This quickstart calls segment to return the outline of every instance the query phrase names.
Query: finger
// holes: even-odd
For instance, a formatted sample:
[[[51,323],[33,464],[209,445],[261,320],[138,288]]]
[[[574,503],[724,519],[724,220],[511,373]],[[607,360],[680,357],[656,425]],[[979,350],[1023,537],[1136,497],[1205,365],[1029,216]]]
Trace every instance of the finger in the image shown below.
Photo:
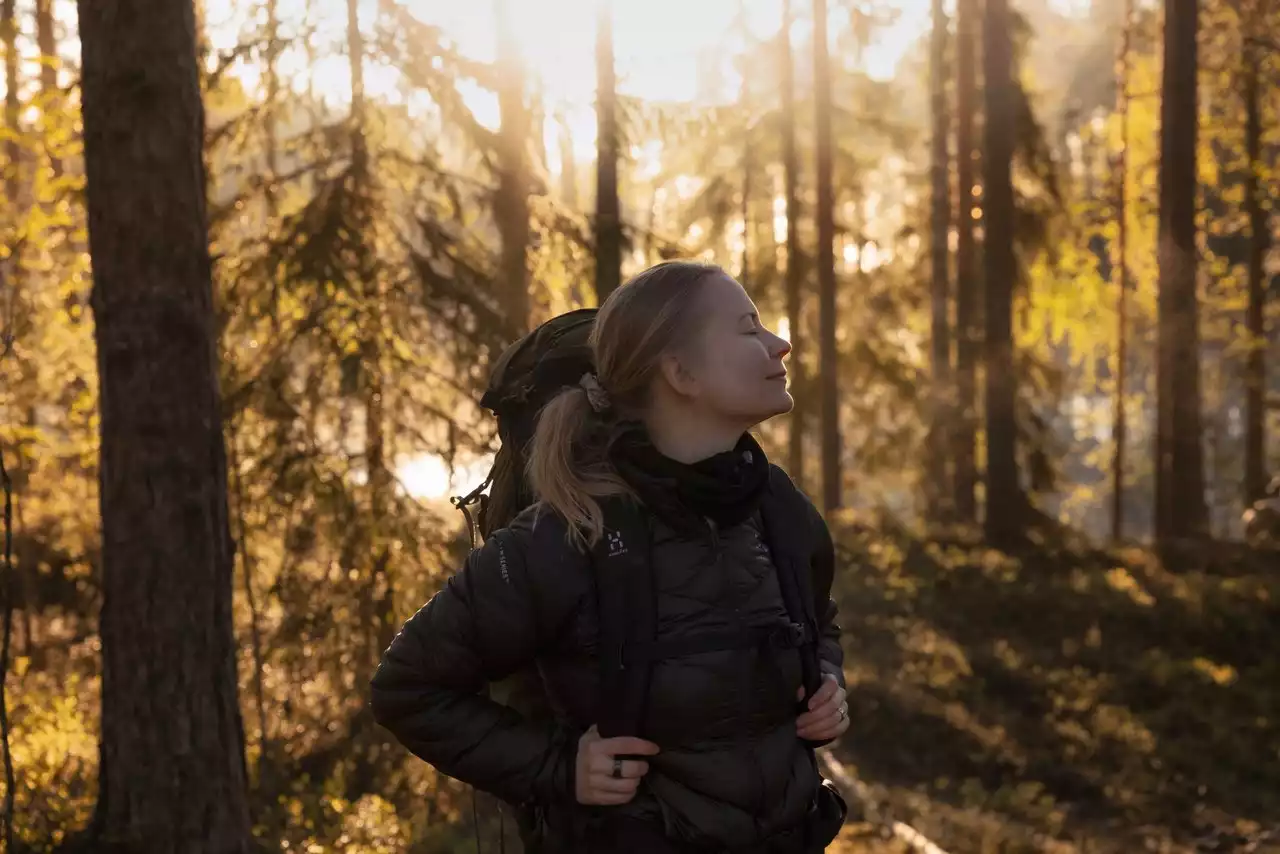
[[[843,689],[838,689],[821,706],[812,706],[806,711],[800,714],[796,720],[801,721],[808,721],[823,718],[829,715],[838,715],[840,709],[845,707],[847,696]]]
[[[847,718],[848,714],[846,705],[841,701],[805,712],[797,717],[797,728],[816,727],[821,727],[833,724]]]
[[[798,736],[803,739],[810,741],[825,741],[834,739],[844,734],[847,730],[849,725],[847,719],[839,722],[833,726],[827,727],[814,727],[798,731]]]
[[[599,740],[597,748],[611,757],[618,755],[655,755],[661,751],[657,744],[634,737],[623,736]]]
[[[588,780],[588,785],[591,791],[597,793],[635,793],[640,780],[633,778],[622,778],[618,779],[604,774],[592,774]]]
[[[849,718],[847,709],[843,704],[835,707],[825,714],[811,712],[797,718],[797,732],[827,734],[834,732],[843,732],[849,726]]]
[[[609,792],[592,792],[586,802],[595,805],[620,805],[628,803],[635,797],[635,793]]]
[[[828,716],[814,717],[802,722],[797,719],[797,731],[809,730],[814,731],[820,730],[824,731],[833,727],[841,721],[837,715]]]
[[[814,699],[809,702],[809,710],[815,712],[819,711],[823,708],[837,708],[841,706],[845,703],[847,696],[845,689],[841,688],[835,683],[829,683],[835,685],[833,689],[825,693],[825,696],[820,696],[816,694]]]
[[[597,754],[590,757],[589,768],[592,773],[598,773],[613,777],[614,763],[615,757]],[[621,760],[621,776],[625,778],[636,778],[643,777],[649,770],[649,764],[641,760]]]
[[[824,674],[822,683],[820,687],[809,700],[809,708],[812,709],[827,702],[835,695],[837,691],[841,690],[838,681],[832,674]]]

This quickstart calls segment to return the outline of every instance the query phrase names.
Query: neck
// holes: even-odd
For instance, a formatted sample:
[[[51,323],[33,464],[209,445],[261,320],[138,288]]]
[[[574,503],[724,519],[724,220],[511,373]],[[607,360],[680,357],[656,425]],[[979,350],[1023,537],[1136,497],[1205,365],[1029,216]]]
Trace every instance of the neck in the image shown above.
[[[660,453],[681,463],[691,464],[733,449],[746,431],[744,427],[724,424],[693,423],[687,418],[676,419],[656,417],[645,418],[645,424],[651,442]]]

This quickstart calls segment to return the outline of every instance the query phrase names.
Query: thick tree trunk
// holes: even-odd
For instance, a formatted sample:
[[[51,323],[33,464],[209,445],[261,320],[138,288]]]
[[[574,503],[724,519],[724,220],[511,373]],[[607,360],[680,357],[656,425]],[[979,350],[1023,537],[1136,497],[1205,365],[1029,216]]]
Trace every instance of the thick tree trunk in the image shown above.
[[[957,88],[956,123],[957,193],[958,197],[956,269],[956,425],[953,454],[954,464],[954,510],[957,520],[969,523],[977,522],[977,480],[976,451],[979,408],[977,397],[977,366],[982,337],[979,321],[979,279],[976,262],[973,210],[976,206],[974,114],[979,109],[976,80],[977,0],[957,0],[956,84]]]
[[[233,556],[228,523],[226,456],[221,430],[202,154],[204,120],[198,81],[194,9],[189,2],[81,0],[82,90],[88,214],[101,403],[102,619],[103,676],[99,796],[93,829],[97,849],[156,854],[229,854],[252,850],[231,609]]]
[[[816,122],[816,161],[818,245],[816,259],[819,289],[819,314],[823,496],[823,512],[831,512],[841,505],[842,486],[838,388],[838,359],[836,347],[836,289],[834,259],[834,197],[831,72],[828,51],[828,0],[814,0],[814,67]]]
[[[602,303],[621,283],[622,238],[618,189],[618,169],[619,147],[612,25],[612,12],[607,2],[599,5],[596,42],[597,90],[597,173],[595,226],[596,234],[596,263],[595,286],[598,303]]]
[[[1012,307],[1016,265],[1013,244],[1014,208],[1011,167],[1016,121],[1015,85],[1012,76],[1012,52],[1008,0],[987,0],[984,22],[984,53],[986,120],[984,130],[985,339],[987,446],[985,533],[992,545],[1007,546],[1021,537],[1025,521],[1024,499],[1019,483],[1016,450],[1016,383],[1013,354]]]
[[[1157,397],[1158,403],[1155,528],[1157,540],[1206,535],[1208,522],[1204,490],[1197,283],[1196,227],[1195,221],[1197,188],[1196,153],[1198,130],[1197,67],[1198,0],[1165,0],[1165,50],[1162,80],[1160,192]]]
[[[780,36],[780,68],[782,116],[784,185],[786,212],[786,265],[785,278],[786,310],[791,348],[789,363],[791,390],[795,404],[791,414],[788,435],[788,467],[791,475],[802,488],[804,483],[804,438],[808,419],[810,398],[803,357],[806,342],[802,326],[802,290],[804,274],[799,235],[799,159],[796,128],[794,60],[791,37],[793,14],[790,0],[783,0],[784,11]]]
[[[949,439],[954,426],[952,414],[949,261],[949,245],[951,222],[950,166],[948,146],[949,120],[947,105],[947,69],[948,21],[941,0],[933,0],[930,73],[932,132],[931,170],[932,174],[931,221],[931,361],[932,375],[929,447],[929,474],[926,492],[930,516],[938,522],[950,517],[950,498],[948,466]]]
[[[1264,205],[1261,175],[1265,167],[1262,156],[1261,68],[1264,48],[1250,40],[1245,47],[1244,93],[1246,109],[1246,144],[1248,163],[1246,182],[1246,203],[1251,233],[1248,268],[1248,302],[1246,323],[1249,345],[1245,369],[1246,401],[1245,445],[1245,506],[1264,498],[1267,481],[1266,415],[1265,394],[1267,386],[1265,308],[1265,260],[1270,244],[1270,220]],[[1261,19],[1252,31],[1261,32]],[[1260,0],[1254,11],[1262,9]]]

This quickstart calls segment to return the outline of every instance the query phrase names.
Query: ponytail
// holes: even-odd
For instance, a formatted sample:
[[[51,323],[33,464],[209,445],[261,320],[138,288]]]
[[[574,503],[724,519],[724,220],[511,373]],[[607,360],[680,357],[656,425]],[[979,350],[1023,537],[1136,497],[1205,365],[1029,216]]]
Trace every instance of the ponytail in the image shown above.
[[[629,493],[629,489],[608,460],[607,453],[608,422],[592,408],[587,390],[580,386],[571,386],[549,401],[539,413],[529,455],[527,474],[535,496],[567,521],[569,540],[576,546],[587,548],[594,546],[603,535],[603,513],[598,499],[609,496]]]

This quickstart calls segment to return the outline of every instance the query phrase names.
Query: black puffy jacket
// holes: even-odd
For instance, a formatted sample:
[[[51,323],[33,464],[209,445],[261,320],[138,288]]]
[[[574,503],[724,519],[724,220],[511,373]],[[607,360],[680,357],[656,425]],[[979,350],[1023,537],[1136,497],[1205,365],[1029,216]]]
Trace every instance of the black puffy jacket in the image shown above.
[[[635,799],[622,807],[578,807],[573,778],[578,737],[594,723],[600,674],[594,657],[598,619],[591,560],[568,544],[562,519],[536,506],[523,512],[510,527],[517,554],[499,548],[493,538],[470,555],[464,567],[404,625],[386,652],[371,684],[374,717],[412,752],[445,773],[516,805],[542,805],[552,825],[571,823],[581,816],[640,818],[658,823],[666,836],[712,850],[746,849],[801,826],[822,782],[810,747],[796,736],[796,694],[801,683],[799,651],[768,648],[703,653],[654,665],[642,735],[661,746]],[[652,559],[657,591],[658,635],[663,639],[787,618],[776,575],[756,520],[720,531],[702,541],[682,539],[656,520]],[[844,683],[836,608],[829,595],[833,549],[829,532],[819,513],[806,501],[810,526],[787,534],[807,538],[817,586],[820,629],[819,665]],[[536,723],[481,694],[485,685],[525,668],[535,662],[555,713],[553,723]],[[553,838],[568,839],[569,827],[552,827]]]

